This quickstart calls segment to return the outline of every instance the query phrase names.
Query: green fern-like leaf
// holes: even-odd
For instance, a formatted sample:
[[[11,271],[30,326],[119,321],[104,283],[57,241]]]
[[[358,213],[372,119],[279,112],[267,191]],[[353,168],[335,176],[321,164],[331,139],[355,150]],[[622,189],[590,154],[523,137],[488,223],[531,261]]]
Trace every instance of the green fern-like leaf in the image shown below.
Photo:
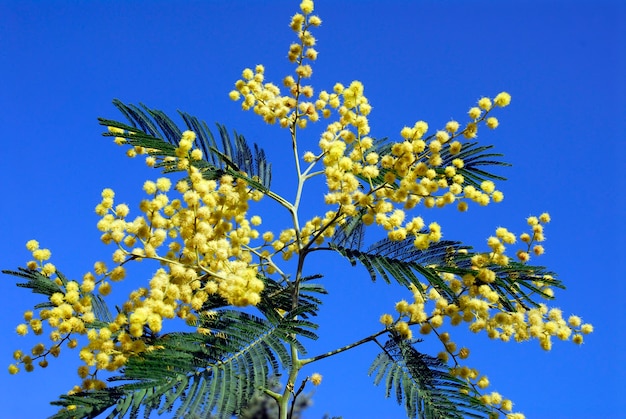
[[[462,159],[464,163],[463,168],[457,169],[457,173],[462,175],[465,179],[465,182],[479,188],[481,182],[488,180],[505,180],[507,179],[482,168],[493,166],[507,167],[511,165],[498,159],[504,156],[498,153],[487,152],[495,147],[490,145],[479,146],[477,142],[464,144],[460,153],[454,155],[450,154],[449,148],[445,147],[441,151],[442,163],[439,167],[445,167],[452,164],[452,160],[458,158]]]
[[[476,274],[470,261],[476,253],[471,252],[471,248],[454,241],[441,241],[433,244],[425,251],[414,248],[412,237],[399,242],[384,239],[374,244],[367,251],[362,251],[357,248],[342,247],[332,243],[330,247],[348,259],[353,266],[358,262],[365,266],[373,282],[380,276],[389,284],[392,279],[407,288],[411,283],[417,285],[421,277],[451,303],[456,301],[457,295],[441,277],[441,273],[451,273],[461,277],[467,274]],[[515,303],[525,308],[536,307],[540,303],[539,299],[554,299],[552,295],[544,291],[537,283],[556,288],[565,289],[563,283],[556,278],[556,274],[547,270],[542,266],[535,266],[511,261],[507,266],[491,265],[485,266],[496,273],[496,280],[486,284],[499,294],[499,302],[503,310],[511,312],[516,311]]]
[[[536,284],[540,283],[554,288],[565,289],[564,284],[556,278],[556,273],[549,271],[544,267],[514,262],[509,262],[508,266],[491,265],[485,266],[496,274],[495,282],[485,284],[499,294],[499,303],[504,311],[515,311],[515,302],[526,308],[539,306],[538,298],[550,300],[554,298],[552,294],[548,294]],[[447,256],[446,263],[434,267],[439,272],[446,272],[455,274],[461,277],[466,274],[476,274],[471,264],[471,258],[477,254],[472,252],[462,253],[456,252]]]
[[[337,246],[356,249],[361,249],[364,240],[365,230],[365,225],[362,221],[363,216],[367,211],[363,208],[356,214],[348,218],[345,223],[338,225],[330,242]]]
[[[276,324],[242,312],[230,310],[218,310],[200,318],[197,325],[207,333],[170,333],[154,339],[151,343],[155,350],[130,358],[121,375],[110,379],[111,382],[126,382],[103,390],[79,393],[69,396],[65,395],[53,404],[65,407],[53,419],[69,419],[79,411],[83,417],[94,417],[110,408],[109,418],[121,418],[128,414],[133,418],[142,407],[146,415],[156,410],[160,413],[171,412],[176,419],[199,413],[216,411],[218,417],[228,417],[239,412],[256,393],[267,386],[269,377],[278,375],[281,370],[290,366],[291,359],[286,343],[293,343],[301,350],[305,350],[296,337],[317,338],[312,331],[317,327],[314,323],[296,318],[301,312],[289,312]],[[67,410],[67,406],[74,406],[72,410]]]
[[[269,190],[271,179],[271,165],[267,161],[265,152],[255,144],[251,148],[243,136],[235,132],[233,141],[223,125],[217,124],[220,141],[219,145],[205,122],[184,112],[178,112],[184,121],[184,128],[179,127],[163,112],[149,108],[144,105],[140,107],[133,105],[127,105],[118,100],[114,100],[114,104],[131,124],[122,123],[117,121],[99,118],[99,123],[104,126],[120,128],[125,131],[126,141],[133,146],[140,146],[149,150],[149,154],[158,157],[175,157],[174,151],[181,137],[184,130],[193,130],[196,134],[195,146],[203,151],[204,160],[193,163],[213,178],[218,178],[222,174],[228,172],[250,181],[251,185],[262,190]],[[156,165],[168,172],[179,170],[173,162],[165,160]],[[121,135],[107,132],[104,136],[119,136]]]
[[[293,302],[294,283],[284,285],[268,277],[261,277],[265,284],[264,290],[261,294],[261,300],[256,307],[269,320],[273,322],[278,322],[283,321],[283,315],[280,314],[291,310]],[[309,282],[312,280],[321,278],[320,274],[301,278],[299,286],[299,295],[298,300],[299,314],[303,319],[307,319],[312,316],[316,316],[320,305],[323,302],[316,296],[327,294],[327,292],[322,285]]]
[[[55,293],[65,293],[64,287],[68,281],[66,277],[59,271],[55,271],[56,277],[61,281],[61,286],[54,280],[43,274],[40,271],[21,268],[16,271],[8,270],[2,270],[2,273],[22,278],[27,280],[27,282],[15,284],[19,287],[31,289],[33,293],[44,295],[49,299]],[[113,318],[104,300],[98,295],[93,293],[89,293],[92,303],[94,314],[99,322],[111,322]],[[55,308],[54,304],[48,300],[34,306],[37,309]],[[82,297],[87,294],[81,294]]]
[[[456,301],[456,295],[439,275],[434,266],[445,263],[449,254],[463,248],[460,243],[451,241],[441,241],[432,245],[426,250],[416,249],[411,238],[396,243],[386,238],[374,244],[366,251],[338,246],[331,243],[331,248],[341,254],[349,260],[353,266],[359,261],[367,270],[373,282],[379,275],[389,284],[392,279],[400,284],[407,287],[412,284],[416,285],[418,290],[422,290],[419,284],[421,277],[437,289],[439,293],[451,302]]]
[[[448,147],[442,148],[440,155],[442,159],[442,164],[433,169],[439,174],[443,174],[446,166],[450,166],[455,158],[463,159],[464,167],[455,171],[464,177],[466,183],[475,187],[480,187],[481,182],[487,180],[506,180],[506,178],[496,174],[486,168],[493,167],[506,167],[511,165],[500,160],[503,154],[487,152],[493,148],[493,145],[479,146],[477,142],[464,144],[462,149],[458,154],[452,155]],[[395,182],[389,183],[385,181],[385,174],[394,170],[388,169],[380,169],[379,175],[374,178],[367,178],[358,176],[364,184],[370,183],[375,187],[385,184],[390,188],[397,189],[402,178],[398,173],[394,172],[397,178]],[[386,155],[391,153],[392,143],[385,139],[376,141],[370,151],[373,151],[380,155]],[[428,163],[428,153],[424,153],[424,155],[414,163],[415,165],[419,163]]]
[[[461,390],[468,390],[467,383],[449,374],[447,366],[437,359],[417,351],[410,342],[401,339],[393,335],[384,346],[384,350],[376,357],[369,370],[369,375],[374,375],[374,382],[377,386],[384,381],[385,385],[386,398],[394,394],[398,404],[404,404],[408,417],[424,419],[443,419],[484,418],[488,416],[488,410],[474,397],[467,394]]]

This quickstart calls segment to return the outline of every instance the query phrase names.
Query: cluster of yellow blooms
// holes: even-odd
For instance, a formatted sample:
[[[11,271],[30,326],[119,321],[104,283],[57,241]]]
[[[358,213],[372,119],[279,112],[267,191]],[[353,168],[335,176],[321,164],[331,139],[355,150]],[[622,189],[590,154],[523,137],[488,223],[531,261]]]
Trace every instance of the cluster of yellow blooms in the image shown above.
[[[32,239],[26,247],[32,251],[34,260],[28,263],[29,269],[36,269],[56,282],[63,290],[52,295],[50,299],[55,308],[40,310],[38,320],[30,310],[24,316],[28,323],[17,326],[17,332],[23,336],[30,328],[36,335],[43,332],[43,322],[47,322],[52,329],[50,337],[54,345],[47,350],[43,344],[36,344],[31,353],[45,367],[47,354],[57,356],[64,341],[71,348],[78,346],[77,335],[86,335],[89,343],[79,351],[84,364],[78,371],[85,389],[102,388],[105,384],[89,374],[90,369],[114,371],[122,367],[130,356],[151,349],[142,338],[145,334],[161,332],[163,320],[179,317],[194,325],[196,316],[211,295],[218,295],[234,306],[245,306],[258,304],[264,284],[258,277],[260,264],[253,263],[253,258],[261,253],[248,245],[260,235],[252,226],[261,224],[260,216],[247,217],[248,201],[261,199],[262,194],[251,189],[244,181],[225,175],[218,181],[204,179],[201,171],[189,163],[203,156],[191,147],[196,134],[187,130],[183,135],[176,152],[180,161],[187,170],[188,178],[174,185],[181,198],[171,199],[167,195],[172,186],[168,177],[146,182],[143,188],[148,197],[138,205],[143,215],[130,220],[127,204],[115,204],[113,190],[105,189],[102,193],[102,200],[96,207],[96,213],[102,217],[96,226],[102,232],[101,241],[117,246],[111,258],[116,265],[110,270],[102,260],[95,263],[93,272],[85,274],[81,283],[73,281],[63,283],[60,278],[52,278],[56,271],[54,265],[46,262],[51,254]],[[124,265],[130,260],[154,259],[162,265],[149,282],[149,288],[140,288],[132,292],[113,322],[96,326],[92,303],[94,292],[104,297],[111,293],[112,283],[123,280],[126,274]],[[14,358],[29,372],[33,369],[33,357],[17,351]],[[10,365],[9,372],[17,373],[18,365]],[[115,134],[126,135],[120,130],[110,128]],[[261,264],[272,265],[268,259],[262,259]]]
[[[557,308],[549,308],[543,303],[530,309],[514,300],[507,303],[514,303],[515,311],[506,310],[502,302],[502,296],[490,286],[496,279],[496,273],[493,267],[509,265],[509,257],[505,255],[505,244],[516,244],[517,236],[501,226],[496,231],[496,235],[486,240],[492,252],[471,256],[471,272],[461,276],[446,272],[440,273],[441,277],[455,294],[455,302],[451,302],[440,294],[433,286],[422,283],[418,286],[412,286],[413,302],[399,301],[395,306],[396,318],[390,314],[383,314],[380,319],[381,323],[407,340],[413,338],[410,326],[417,325],[421,334],[436,333],[445,349],[437,355],[442,362],[453,362],[451,373],[465,380],[476,390],[488,388],[489,382],[486,376],[480,376],[478,370],[461,365],[459,361],[468,358],[470,351],[467,347],[458,348],[450,339],[449,332],[440,332],[446,317],[452,327],[466,322],[473,333],[484,331],[491,338],[507,342],[513,338],[517,343],[536,338],[543,350],[550,350],[552,346],[551,338],[556,337],[561,340],[571,340],[577,344],[583,344],[583,336],[593,331],[592,324],[583,324],[580,317],[572,315],[565,319],[561,310]],[[517,259],[523,263],[528,262],[530,250],[536,255],[543,255],[543,247],[534,243],[544,241],[543,226],[551,220],[549,214],[544,213],[537,217],[529,217],[527,221],[532,233],[522,233],[519,238],[527,247],[517,251]],[[480,396],[482,401],[505,412],[512,411],[512,401],[503,398],[496,392]],[[532,280],[532,285],[545,297],[553,297],[553,292],[549,285],[551,277],[545,276]],[[523,419],[522,413],[507,414],[508,419]],[[425,305],[432,302],[432,309],[427,312]]]
[[[312,49],[316,42],[309,29],[322,23],[318,16],[312,15],[313,3],[305,0],[301,5],[302,14],[294,15],[290,26],[297,33],[300,43],[290,45],[289,60],[296,64],[295,77],[290,75],[284,78],[283,83],[290,91],[283,96],[279,88],[271,83],[263,84],[265,68],[261,65],[245,69],[230,95],[232,100],[242,100],[242,109],[253,111],[269,123],[279,122],[281,126],[290,128],[295,143],[296,129],[307,127],[307,121],[317,122],[320,115],[329,119],[335,111],[339,118],[327,126],[319,141],[320,153],[306,152],[301,158],[311,166],[303,173],[309,174],[318,162],[322,162],[324,170],[310,175],[325,174],[329,192],[325,197],[326,204],[338,205],[338,210],[328,212],[323,219],[317,218],[307,223],[302,236],[304,245],[311,240],[322,241],[333,234],[335,225],[356,214],[359,209],[366,209],[362,221],[367,225],[375,223],[383,227],[391,240],[401,241],[411,236],[415,237],[415,247],[425,249],[433,242],[438,242],[442,234],[438,223],[430,223],[426,233],[424,220],[418,216],[407,221],[405,212],[422,203],[426,208],[441,207],[455,203],[460,211],[468,210],[468,200],[482,205],[502,201],[503,195],[491,181],[483,181],[479,188],[467,183],[463,175],[457,172],[465,166],[462,158],[453,158],[447,165],[443,164],[442,151],[457,156],[464,146],[460,140],[476,138],[479,124],[484,123],[491,129],[498,127],[498,120],[488,114],[495,107],[506,107],[510,102],[510,95],[504,91],[492,99],[483,96],[468,112],[471,119],[462,129],[457,121],[449,121],[444,128],[427,137],[428,123],[421,121],[400,131],[402,141],[391,144],[389,153],[382,157],[374,151],[374,140],[368,135],[370,131],[368,116],[372,110],[360,81],[352,81],[347,88],[342,83],[336,83],[331,92],[322,90],[314,102],[314,88],[301,82],[312,75],[312,67],[305,62],[315,60],[318,54]],[[285,257],[289,258],[297,247],[284,244],[297,235],[295,231],[285,231],[280,235],[284,239],[274,247],[286,247]]]
[[[301,4],[304,15],[298,13],[292,19],[290,26],[298,35],[299,43],[295,43],[290,46],[288,54],[289,60],[296,65],[295,76],[284,77],[283,84],[289,91],[289,95],[283,97],[279,87],[271,83],[264,83],[264,69],[263,65],[257,65],[254,70],[247,68],[242,72],[242,80],[238,80],[235,85],[236,89],[229,94],[232,100],[242,100],[242,109],[247,110],[251,109],[268,123],[272,124],[277,122],[284,128],[290,127],[295,122],[302,128],[306,127],[308,121],[314,122],[318,120],[320,110],[325,117],[330,116],[330,112],[322,110],[325,106],[321,99],[317,101],[303,100],[302,98],[311,99],[315,93],[312,86],[302,84],[302,80],[310,78],[312,74],[312,67],[306,61],[314,61],[317,57],[317,51],[313,48],[316,41],[308,29],[321,25],[320,17],[310,15],[313,9],[313,2],[306,1]]]

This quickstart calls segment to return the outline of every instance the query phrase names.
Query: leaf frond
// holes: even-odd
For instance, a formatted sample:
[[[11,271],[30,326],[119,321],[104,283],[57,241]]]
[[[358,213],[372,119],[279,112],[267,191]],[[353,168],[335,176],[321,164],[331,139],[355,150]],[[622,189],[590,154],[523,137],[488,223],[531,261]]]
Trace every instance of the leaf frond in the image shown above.
[[[488,409],[476,398],[466,393],[468,389],[467,383],[451,375],[448,367],[439,360],[416,350],[411,343],[393,335],[384,345],[384,349],[374,360],[369,370],[369,376],[374,375],[374,382],[377,386],[384,382],[386,397],[394,395],[397,402],[404,405],[408,417],[424,419],[445,419],[480,418],[488,417]]]
[[[273,322],[280,322],[283,317],[282,313],[290,311],[292,307],[293,300],[294,284],[290,283],[284,285],[268,277],[259,277],[264,281],[265,285],[264,289],[261,294],[261,301],[255,306],[269,320]],[[300,307],[299,315],[304,319],[308,319],[312,316],[316,316],[322,301],[318,296],[328,294],[322,285],[311,282],[312,280],[322,278],[321,274],[301,278],[299,286],[299,294],[298,307]]]
[[[498,304],[506,311],[513,312],[517,310],[515,306],[516,303],[527,309],[531,307],[537,307],[540,303],[539,299],[551,300],[555,297],[543,289],[544,286],[565,289],[564,285],[557,277],[556,273],[549,271],[544,266],[531,265],[513,261],[504,266],[489,263],[486,267],[495,273],[495,281],[488,283],[483,283],[476,277],[477,285],[487,285],[499,295]],[[479,253],[469,251],[451,253],[448,257],[445,265],[439,265],[434,268],[439,272],[452,273],[461,277],[467,274],[475,275],[476,271],[472,267],[471,259]]]
[[[243,312],[223,309],[202,315],[197,322],[202,333],[171,333],[155,338],[151,343],[155,349],[130,358],[121,375],[109,379],[113,383],[123,383],[106,389],[61,396],[54,404],[64,407],[53,419],[69,419],[78,412],[85,417],[94,417],[112,407],[109,418],[121,418],[128,414],[133,418],[143,407],[145,416],[154,411],[161,413],[172,412],[173,417],[182,418],[201,413],[216,411],[219,418],[238,414],[252,397],[268,386],[268,380],[290,366],[291,360],[287,343],[294,343],[300,350],[305,348],[297,341],[297,336],[316,338],[312,330],[318,326],[306,320],[294,318],[301,312],[288,313],[280,322],[275,324]],[[67,406],[73,406],[72,410],[67,410]]]
[[[33,293],[43,295],[47,297],[48,301],[36,304],[35,309],[55,308],[55,306],[50,300],[51,296],[56,293],[65,293],[64,287],[68,281],[66,277],[59,271],[55,271],[57,278],[61,281],[61,286],[54,280],[37,270],[32,270],[19,267],[17,271],[7,270],[2,270],[2,273],[22,278],[28,281],[15,284],[19,287],[31,289]],[[81,297],[87,295],[91,300],[94,314],[98,322],[111,322],[113,317],[102,297],[95,293],[81,293]]]
[[[127,105],[116,99],[112,103],[129,121],[130,125],[109,119],[99,118],[100,125],[122,129],[126,132],[122,134],[106,132],[104,136],[124,136],[130,145],[144,147],[151,155],[159,157],[175,157],[175,151],[184,130],[192,130],[196,135],[195,145],[203,152],[203,161],[191,163],[206,171],[211,178],[217,178],[227,172],[234,172],[241,178],[253,180],[260,185],[259,189],[269,189],[271,180],[271,164],[267,161],[265,152],[255,143],[251,148],[243,136],[235,132],[232,139],[224,125],[217,124],[219,136],[219,145],[206,123],[187,113],[178,111],[183,120],[183,125],[179,126],[162,111],[149,108],[143,104],[139,106]],[[163,168],[166,173],[179,170],[174,162],[166,159],[154,166]]]
[[[361,249],[364,240],[365,230],[365,224],[361,221],[366,212],[366,208],[361,208],[358,213],[347,218],[346,222],[338,225],[332,238],[331,241],[334,245],[348,248]]]
[[[452,161],[458,158],[463,160],[464,164],[462,168],[456,170],[456,172],[464,177],[467,184],[476,187],[480,187],[480,183],[486,180],[506,180],[506,178],[496,174],[486,168],[491,167],[507,167],[512,165],[501,160],[502,154],[489,152],[495,146],[489,145],[479,145],[478,142],[464,143],[461,151],[456,154],[451,154],[449,147],[443,147],[440,152],[442,163],[434,170],[439,174],[443,174],[446,167],[452,165]],[[397,189],[402,176],[390,169],[381,169],[379,175],[375,178],[367,179],[360,176],[361,181],[365,183],[371,182],[373,186],[379,186],[385,183],[393,189]],[[390,154],[393,143],[386,140],[375,141],[372,151],[380,155],[385,155]],[[396,181],[392,183],[385,182],[385,174],[391,171],[396,175]],[[423,163],[428,163],[428,153],[424,153],[414,164]]]
[[[416,249],[411,238],[396,242],[386,238],[370,246],[366,251],[334,245],[331,242],[331,248],[341,254],[349,260],[353,266],[359,261],[367,270],[373,282],[380,276],[385,282],[391,283],[392,278],[396,282],[406,287],[414,284],[421,292],[420,278],[425,280],[450,302],[456,301],[456,295],[442,278],[433,266],[445,263],[449,254],[464,248],[459,242],[449,241],[441,241],[433,244],[426,250]]]

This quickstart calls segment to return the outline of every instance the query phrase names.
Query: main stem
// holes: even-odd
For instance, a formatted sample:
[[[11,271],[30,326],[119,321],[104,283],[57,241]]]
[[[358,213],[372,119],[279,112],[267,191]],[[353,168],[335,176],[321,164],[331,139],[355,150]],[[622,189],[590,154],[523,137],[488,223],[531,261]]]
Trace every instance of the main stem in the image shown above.
[[[302,174],[299,162],[299,157],[297,143],[297,127],[298,117],[296,108],[296,113],[292,122],[290,129],[292,140],[292,148],[296,171],[298,180],[296,194],[294,202],[288,209],[291,214],[296,237],[298,260],[292,296],[292,311],[298,307],[299,289],[306,253],[304,250],[300,228],[298,213],[303,187],[307,177]],[[292,403],[295,403],[295,383],[299,372],[303,365],[299,359],[297,346],[290,342],[291,367],[289,373],[288,380],[282,395],[277,400],[279,407],[279,419],[288,419],[290,410],[289,407],[289,401],[293,399]],[[296,101],[297,103],[299,93],[297,93]],[[300,81],[298,78],[298,86]]]

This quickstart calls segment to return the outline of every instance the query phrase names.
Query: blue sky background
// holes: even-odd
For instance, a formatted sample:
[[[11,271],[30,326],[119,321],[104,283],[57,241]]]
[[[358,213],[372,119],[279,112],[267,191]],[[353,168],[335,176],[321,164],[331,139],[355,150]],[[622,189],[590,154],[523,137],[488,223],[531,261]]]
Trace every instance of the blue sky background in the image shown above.
[[[482,95],[493,96],[504,89],[512,94],[512,106],[496,112],[501,124],[497,131],[480,131],[479,141],[496,146],[514,166],[499,172],[510,179],[498,187],[505,192],[505,202],[485,208],[472,205],[467,213],[421,209],[426,221],[440,221],[445,238],[463,240],[480,248],[500,224],[520,234],[526,217],[548,211],[554,220],[547,226],[546,255],[536,261],[559,273],[569,289],[558,293],[554,305],[579,315],[596,327],[581,348],[569,342],[555,342],[552,352],[541,351],[537,342],[506,344],[452,329],[452,339],[473,349],[468,362],[489,376],[493,389],[512,399],[527,418],[604,418],[624,415],[624,279],[624,139],[626,115],[626,5],[618,1],[321,1],[315,7],[324,24],[316,32],[319,53],[312,81],[317,90],[330,89],[336,81],[362,80],[373,110],[370,120],[373,136],[398,138],[400,129],[422,118],[435,130],[452,118],[465,121],[466,112]],[[3,203],[0,216],[4,238],[0,243],[0,268],[13,269],[30,259],[23,244],[33,237],[52,250],[54,263],[68,276],[79,279],[98,260],[109,260],[112,250],[100,243],[93,209],[104,187],[113,187],[120,201],[135,203],[144,180],[159,177],[139,159],[131,160],[107,138],[102,138],[97,116],[122,119],[110,102],[115,97],[127,103],[143,103],[173,115],[178,108],[212,123],[217,120],[265,147],[275,169],[274,186],[291,197],[288,132],[266,126],[253,113],[245,113],[226,96],[244,68],[265,63],[267,79],[277,83],[292,70],[285,56],[293,35],[287,25],[299,2],[44,1],[0,1],[0,111]],[[378,330],[378,318],[408,293],[380,281],[372,285],[363,268],[351,268],[337,256],[313,258],[308,273],[322,269],[330,294],[320,316],[320,340],[311,346],[311,355],[341,346]],[[374,345],[313,365],[305,374],[319,371],[325,378],[304,418],[321,418],[324,413],[352,418],[401,418],[405,412],[367,377],[367,370],[377,351]],[[45,370],[0,378],[3,418],[42,418],[56,411],[48,403],[76,383],[77,353],[67,350]],[[24,311],[40,300],[16,286],[12,277],[2,276],[0,302],[2,308],[0,358],[8,366],[15,348],[29,349],[36,341],[32,335],[22,339],[14,333]],[[303,132],[301,150],[315,149],[323,121]],[[127,279],[135,289],[143,277]]]

